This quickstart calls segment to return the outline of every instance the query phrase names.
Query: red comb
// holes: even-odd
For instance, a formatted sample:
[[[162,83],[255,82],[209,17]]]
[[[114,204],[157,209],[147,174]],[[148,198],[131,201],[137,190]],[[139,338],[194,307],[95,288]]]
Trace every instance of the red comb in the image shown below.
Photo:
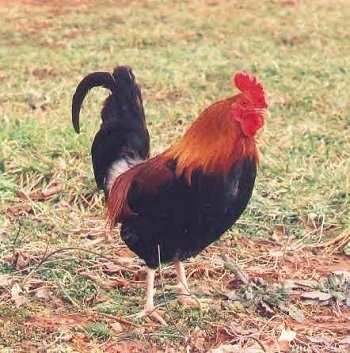
[[[243,73],[239,72],[234,76],[233,81],[236,87],[242,92],[250,92],[255,98],[256,96],[257,101],[261,107],[261,108],[266,109],[268,106],[265,99],[265,95],[264,90],[262,84],[257,81],[256,77],[250,75],[246,73]]]

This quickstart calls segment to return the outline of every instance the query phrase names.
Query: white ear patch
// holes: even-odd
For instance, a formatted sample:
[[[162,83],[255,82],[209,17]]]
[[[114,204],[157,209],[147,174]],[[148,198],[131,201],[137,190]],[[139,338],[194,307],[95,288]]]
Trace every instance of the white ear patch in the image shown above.
[[[134,166],[142,162],[143,162],[143,160],[139,158],[130,158],[126,157],[118,160],[112,164],[109,170],[108,175],[106,186],[107,191],[109,192],[115,181],[119,176]]]

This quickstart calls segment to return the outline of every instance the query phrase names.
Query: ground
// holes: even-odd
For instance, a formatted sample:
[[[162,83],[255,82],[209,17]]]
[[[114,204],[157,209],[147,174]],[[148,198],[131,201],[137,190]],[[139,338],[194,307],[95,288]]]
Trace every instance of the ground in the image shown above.
[[[0,174],[0,352],[246,352],[348,352],[350,348],[350,221],[349,210],[350,130],[348,90],[350,46],[346,24],[350,14],[349,1],[268,1],[264,2],[186,1],[81,1],[0,0]],[[270,106],[265,128],[258,139],[261,156],[260,168],[252,200],[242,218],[219,241],[185,264],[192,294],[200,304],[198,308],[184,308],[176,302],[176,293],[164,287],[176,281],[172,265],[163,266],[157,273],[155,299],[169,325],[165,328],[147,318],[136,319],[134,315],[144,307],[145,266],[119,239],[119,229],[106,229],[103,197],[94,184],[89,153],[92,138],[98,127],[101,104],[107,93],[101,89],[89,94],[81,113],[82,134],[75,136],[70,119],[70,103],[76,84],[88,73],[99,70],[111,70],[116,64],[127,64],[133,67],[142,88],[154,155],[162,151],[182,135],[201,110],[215,100],[232,94],[231,76],[238,70],[252,72],[264,83]]]

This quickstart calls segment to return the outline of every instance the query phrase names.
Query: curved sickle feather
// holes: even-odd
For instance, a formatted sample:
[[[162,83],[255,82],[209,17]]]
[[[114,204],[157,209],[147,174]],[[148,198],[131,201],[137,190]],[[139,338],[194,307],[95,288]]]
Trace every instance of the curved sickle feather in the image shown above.
[[[76,133],[80,133],[79,115],[82,104],[85,97],[91,88],[96,87],[103,87],[112,91],[112,93],[114,92],[116,87],[114,78],[112,74],[108,72],[95,72],[88,75],[81,80],[77,87],[72,99],[72,123]]]

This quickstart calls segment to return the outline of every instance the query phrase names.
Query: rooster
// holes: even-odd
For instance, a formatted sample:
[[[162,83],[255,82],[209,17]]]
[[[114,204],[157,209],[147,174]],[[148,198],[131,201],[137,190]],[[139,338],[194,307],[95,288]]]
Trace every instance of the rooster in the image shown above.
[[[165,320],[155,308],[153,300],[155,272],[160,263],[174,263],[178,282],[179,302],[189,306],[194,306],[195,302],[191,297],[182,261],[197,254],[217,239],[235,223],[245,209],[251,197],[256,176],[259,159],[255,139],[257,131],[263,126],[265,114],[268,107],[263,87],[254,76],[244,73],[238,73],[233,77],[233,82],[240,92],[235,95],[215,102],[203,111],[180,140],[171,147],[155,157],[147,159],[149,144],[148,135],[143,114],[141,94],[134,81],[131,69],[118,67],[113,74],[113,80],[106,73],[103,79],[89,80],[82,90],[78,88],[73,100],[73,123],[77,131],[79,126],[79,111],[84,97],[90,86],[102,85],[111,89],[112,95],[107,99],[102,116],[103,121],[100,132],[96,135],[92,151],[96,181],[98,185],[104,189],[107,200],[107,219],[110,226],[114,227],[117,223],[121,224],[121,237],[130,249],[146,262],[147,268],[147,276],[146,303],[140,315],[147,315],[166,326]],[[110,112],[111,118],[103,118],[108,102],[115,96],[115,102]],[[136,133],[127,133],[121,127],[127,127]],[[126,82],[126,71],[131,78]],[[103,128],[107,123],[114,128]],[[89,77],[99,77],[96,73]],[[129,94],[134,91],[139,94]]]

